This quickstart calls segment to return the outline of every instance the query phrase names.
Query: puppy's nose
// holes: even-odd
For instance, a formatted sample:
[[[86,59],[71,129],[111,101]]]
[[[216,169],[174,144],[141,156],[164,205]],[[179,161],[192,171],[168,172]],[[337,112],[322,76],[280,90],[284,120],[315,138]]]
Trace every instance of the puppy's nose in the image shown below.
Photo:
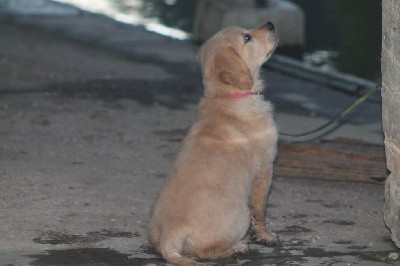
[[[274,24],[270,21],[269,21],[264,25],[268,28],[267,29],[271,30],[271,31],[275,29],[275,28]]]

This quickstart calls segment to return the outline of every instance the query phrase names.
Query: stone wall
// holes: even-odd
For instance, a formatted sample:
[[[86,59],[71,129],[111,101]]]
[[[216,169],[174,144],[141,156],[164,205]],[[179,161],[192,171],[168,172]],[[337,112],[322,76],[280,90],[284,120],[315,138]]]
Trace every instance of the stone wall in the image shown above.
[[[383,21],[382,26],[382,65],[382,115],[385,139],[387,166],[391,173],[386,181],[385,196],[385,206],[384,211],[385,221],[391,232],[391,237],[398,247],[400,247],[400,0],[384,0],[382,3]]]

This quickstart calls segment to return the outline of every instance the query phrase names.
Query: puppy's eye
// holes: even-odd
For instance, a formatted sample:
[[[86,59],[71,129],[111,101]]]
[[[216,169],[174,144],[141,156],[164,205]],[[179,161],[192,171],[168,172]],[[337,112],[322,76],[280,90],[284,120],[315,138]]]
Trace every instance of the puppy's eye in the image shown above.
[[[252,36],[249,34],[245,34],[243,35],[244,39],[244,42],[247,43],[252,40]]]

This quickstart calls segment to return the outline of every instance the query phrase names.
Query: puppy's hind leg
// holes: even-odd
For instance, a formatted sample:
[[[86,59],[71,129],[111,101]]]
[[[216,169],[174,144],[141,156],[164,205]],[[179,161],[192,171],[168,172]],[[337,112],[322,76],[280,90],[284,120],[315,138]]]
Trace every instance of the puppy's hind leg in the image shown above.
[[[182,266],[205,266],[209,264],[207,264],[201,263],[189,258],[183,257],[177,250],[171,249],[162,252],[162,255],[166,261],[175,265]]]
[[[204,259],[213,259],[224,258],[232,256],[234,254],[240,253],[244,253],[249,250],[248,244],[244,241],[240,241],[227,248],[226,245],[225,241],[220,242],[222,243],[218,243],[210,246],[197,253],[198,257]]]
[[[248,251],[249,247],[247,243],[244,241],[238,241],[234,246],[218,255],[219,258],[223,258],[232,256],[232,255],[240,253],[244,253]]]
[[[208,264],[201,263],[187,257],[183,257],[181,253],[182,253],[183,247],[185,240],[185,236],[181,233],[172,231],[173,235],[172,234],[164,238],[164,243],[161,244],[161,249],[160,251],[163,257],[166,261],[175,265],[182,266],[205,266]]]

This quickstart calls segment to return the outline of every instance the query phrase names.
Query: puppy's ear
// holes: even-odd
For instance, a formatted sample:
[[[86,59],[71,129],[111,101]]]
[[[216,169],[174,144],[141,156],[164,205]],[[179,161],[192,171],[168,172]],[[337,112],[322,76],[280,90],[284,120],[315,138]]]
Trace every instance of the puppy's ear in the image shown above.
[[[242,90],[250,90],[253,85],[253,79],[251,75],[250,71],[234,48],[230,47],[225,47],[215,56],[214,63],[214,69],[219,80],[224,83],[229,84],[238,88]]]

